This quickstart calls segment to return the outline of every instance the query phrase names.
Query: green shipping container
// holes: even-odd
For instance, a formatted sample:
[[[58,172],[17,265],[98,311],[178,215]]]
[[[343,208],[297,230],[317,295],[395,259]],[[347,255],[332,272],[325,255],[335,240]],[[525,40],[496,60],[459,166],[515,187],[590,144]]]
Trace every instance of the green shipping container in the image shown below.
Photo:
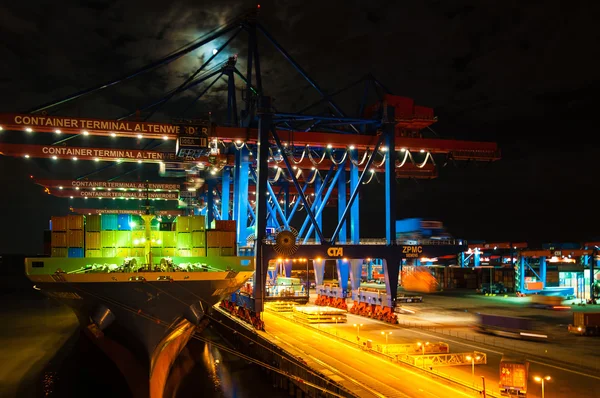
[[[177,235],[177,248],[184,249],[191,249],[192,245],[192,234],[189,232],[178,232]]]
[[[121,248],[130,248],[132,243],[131,236],[131,231],[116,231],[115,233],[116,247]]]
[[[206,237],[205,232],[201,232],[197,231],[196,232],[192,232],[192,248],[204,248],[206,245]]]
[[[97,232],[101,231],[101,216],[99,215],[88,215],[85,219],[85,228],[87,232]]]
[[[101,239],[102,247],[105,248],[112,248],[116,247],[116,238],[115,231],[101,231]]]
[[[90,249],[92,250],[86,250],[85,255],[85,257],[90,257],[97,258],[102,257],[102,250]]]
[[[102,251],[102,257],[108,258],[115,257],[116,257],[116,248],[103,248]]]
[[[163,248],[175,248],[177,245],[177,232],[173,231],[163,231],[163,237],[162,241],[163,245]]]
[[[190,229],[192,232],[197,231],[205,231],[205,216],[200,215],[196,215],[191,217],[190,224]]]

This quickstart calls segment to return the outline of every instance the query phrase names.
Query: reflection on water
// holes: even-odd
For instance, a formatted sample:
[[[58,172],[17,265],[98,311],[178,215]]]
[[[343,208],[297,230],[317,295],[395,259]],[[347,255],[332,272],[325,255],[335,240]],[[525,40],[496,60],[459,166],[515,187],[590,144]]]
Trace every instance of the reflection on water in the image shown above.
[[[287,396],[283,391],[277,390],[272,386],[271,377],[262,372],[260,367],[227,352],[222,352],[212,344],[192,339],[175,363],[165,390],[165,398],[195,398],[199,397],[250,398],[258,396],[268,396],[274,398],[282,398]],[[26,396],[50,398],[78,398],[82,397],[97,398],[128,398],[132,395],[128,391],[126,382],[115,367],[94,344],[81,334],[70,346],[64,349],[70,351],[58,361],[51,361],[41,375],[34,393],[27,393]]]

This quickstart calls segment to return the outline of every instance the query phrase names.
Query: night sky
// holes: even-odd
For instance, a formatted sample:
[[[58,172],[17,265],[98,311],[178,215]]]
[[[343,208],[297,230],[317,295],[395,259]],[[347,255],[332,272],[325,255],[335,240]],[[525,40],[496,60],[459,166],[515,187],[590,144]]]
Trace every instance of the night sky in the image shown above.
[[[438,180],[404,180],[399,184],[398,217],[424,217],[442,220],[454,236],[487,241],[574,242],[600,238],[596,225],[598,154],[600,143],[594,118],[597,93],[600,89],[600,36],[597,24],[598,6],[593,2],[539,1],[318,1],[283,0],[261,2],[260,22],[326,91],[332,92],[370,72],[396,94],[414,98],[417,104],[433,107],[440,121],[431,127],[440,137],[499,142],[503,160],[490,164],[450,164],[441,169]],[[256,3],[216,1],[93,1],[15,2],[0,9],[0,93],[0,113],[21,112],[122,75],[163,56],[215,28]],[[0,252],[41,252],[43,231],[51,214],[67,214],[68,200],[45,195],[42,188],[31,183],[28,176],[66,178],[79,176],[96,167],[90,164],[79,169],[53,168],[49,162],[0,157],[2,226]],[[177,86],[205,60],[223,39],[152,73],[52,111],[55,115],[106,118],[118,118],[161,97],[165,92]],[[273,97],[278,110],[295,112],[319,98],[315,90],[261,37],[259,44],[265,94]],[[362,229],[364,237],[383,236],[382,186],[372,185],[365,194],[373,201],[361,201]],[[225,80],[192,109],[198,118],[210,111],[218,118],[225,106]],[[198,91],[180,95],[154,115],[152,121],[167,121],[190,102]],[[360,90],[335,98],[348,114],[355,115]],[[239,70],[245,70],[245,33],[222,56],[240,52]],[[157,176],[156,166],[146,165],[145,176]],[[83,141],[74,138],[73,145],[86,145]]]

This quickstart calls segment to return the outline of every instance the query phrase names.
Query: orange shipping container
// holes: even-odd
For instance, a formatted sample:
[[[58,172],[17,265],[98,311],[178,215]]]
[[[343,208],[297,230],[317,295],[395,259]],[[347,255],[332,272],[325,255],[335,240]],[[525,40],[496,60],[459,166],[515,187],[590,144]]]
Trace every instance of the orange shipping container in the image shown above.
[[[83,230],[71,230],[67,232],[68,247],[79,248],[83,248],[84,246],[84,234]]]
[[[215,230],[234,232],[236,231],[236,221],[234,220],[215,220]]]
[[[67,233],[65,232],[52,232],[51,237],[51,247],[67,247]]]
[[[85,240],[85,244],[86,250],[98,250],[102,248],[101,243],[101,233],[99,232],[86,232]]]
[[[543,288],[543,282],[528,282],[530,283],[526,283],[526,286],[527,290],[542,290]]]
[[[62,231],[66,231],[67,229],[67,218],[65,217],[52,216],[51,219],[52,227],[52,231],[58,231],[56,232]]]
[[[84,228],[84,216],[82,215],[68,215],[67,218],[67,226],[69,230],[83,230]]]
[[[220,243],[219,247],[234,247],[235,245],[236,234],[235,231],[230,232],[228,231],[219,231],[219,243]]]
[[[206,239],[207,247],[210,248],[217,248],[221,246],[220,239],[221,235],[220,231],[213,230],[209,230],[207,231],[206,232]]]

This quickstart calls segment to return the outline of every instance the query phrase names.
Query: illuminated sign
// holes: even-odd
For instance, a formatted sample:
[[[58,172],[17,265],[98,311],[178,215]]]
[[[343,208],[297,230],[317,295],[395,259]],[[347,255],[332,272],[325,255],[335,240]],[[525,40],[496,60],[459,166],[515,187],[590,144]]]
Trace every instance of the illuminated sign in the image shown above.
[[[327,255],[331,257],[342,257],[343,255],[343,248],[341,247],[329,247],[327,251]]]
[[[140,189],[145,190],[146,188],[152,190],[168,190],[179,191],[181,185],[177,183],[137,182],[105,181],[93,180],[36,180],[35,182],[40,185],[50,187],[62,187],[66,189],[70,187],[74,188],[77,187],[81,188],[112,189]]]
[[[140,133],[147,134],[162,134],[173,135],[185,132],[189,133],[198,129],[196,126],[183,126],[161,123],[108,120],[66,117],[62,117],[43,115],[35,115],[5,114],[0,116],[0,122],[7,128],[31,128],[32,130],[47,131],[51,131],[54,129],[63,129],[67,131],[76,129],[90,131],[101,131],[136,134]]]
[[[112,198],[147,199],[145,198],[154,199],[179,200],[179,192],[161,192],[129,191],[89,190],[66,190],[68,189],[59,190],[53,189],[51,194],[58,197],[65,197],[96,198]]]
[[[145,211],[140,209],[102,209],[80,208],[70,208],[70,211],[74,213],[87,215],[96,214],[145,214]],[[157,216],[173,216],[182,215],[185,213],[180,210],[155,210],[151,213]]]
[[[410,258],[418,258],[420,254],[422,254],[423,250],[422,246],[402,246],[402,254],[405,254],[405,257]]]

